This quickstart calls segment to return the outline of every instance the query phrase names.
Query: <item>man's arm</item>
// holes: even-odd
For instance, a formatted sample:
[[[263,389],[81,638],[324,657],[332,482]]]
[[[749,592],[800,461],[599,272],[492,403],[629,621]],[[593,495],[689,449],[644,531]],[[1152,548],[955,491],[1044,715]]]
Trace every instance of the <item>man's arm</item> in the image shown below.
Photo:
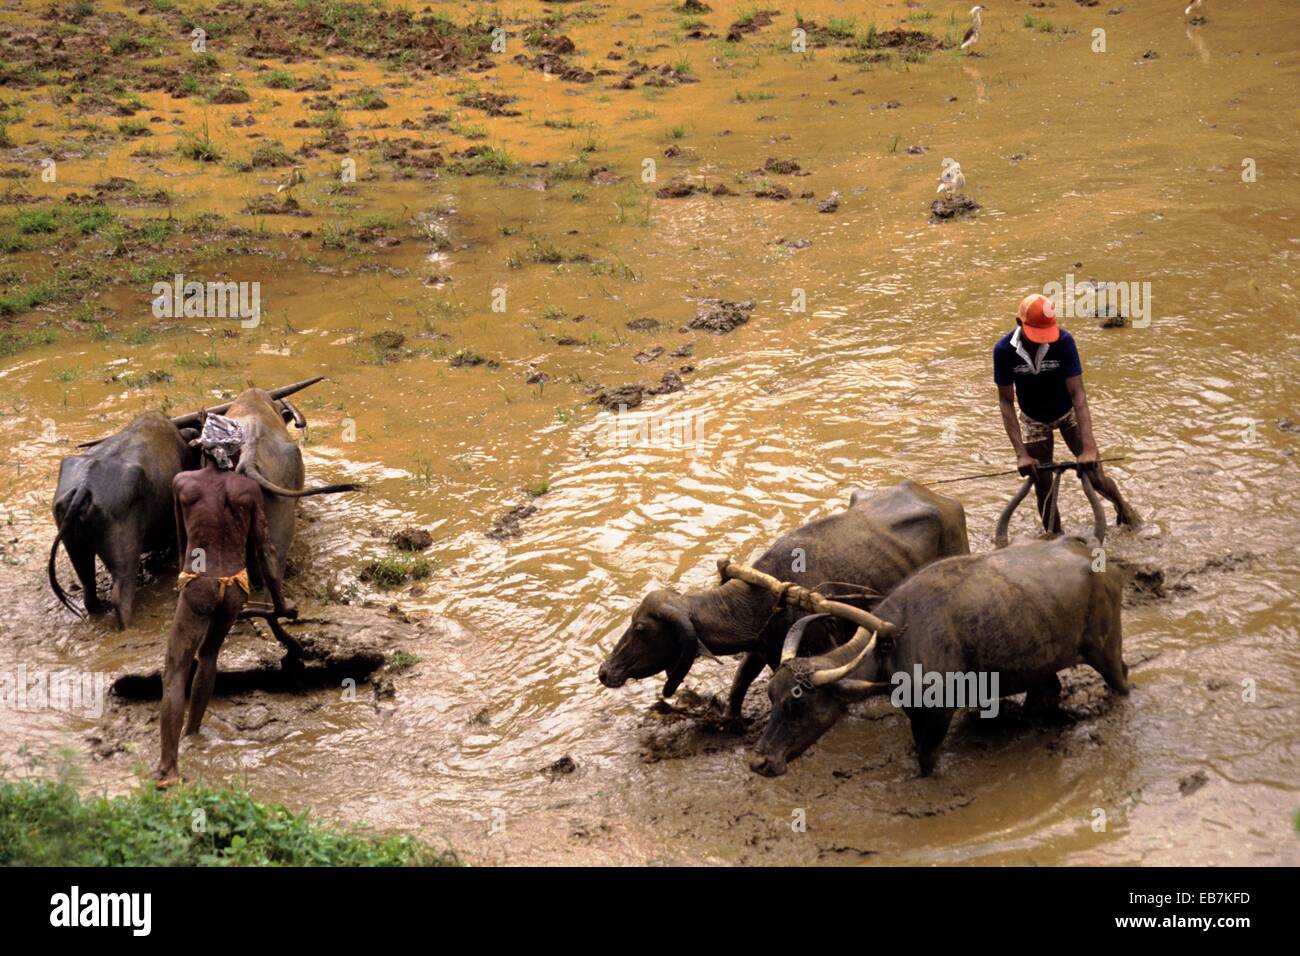
[[[189,570],[187,563],[188,556],[187,551],[188,544],[185,520],[180,498],[183,481],[179,474],[173,478],[172,489],[174,508],[174,517],[176,526],[178,563],[181,571]]]
[[[1015,407],[1014,385],[998,385],[999,406],[1005,430],[1017,457],[1017,467],[1021,474],[1028,476],[1033,473],[1038,463],[1028,452],[1025,447]]]
[[[1079,432],[1083,447],[1077,457],[1078,464],[1090,468],[1096,465],[1099,456],[1094,438],[1089,408],[1081,374],[1066,379],[1066,384],[1078,422]]]
[[[269,537],[267,522],[261,491],[250,479],[245,498],[250,507],[250,534],[262,579],[271,595],[274,609],[277,614],[288,615],[293,614],[293,608],[284,601],[279,579],[273,572],[274,546]]]

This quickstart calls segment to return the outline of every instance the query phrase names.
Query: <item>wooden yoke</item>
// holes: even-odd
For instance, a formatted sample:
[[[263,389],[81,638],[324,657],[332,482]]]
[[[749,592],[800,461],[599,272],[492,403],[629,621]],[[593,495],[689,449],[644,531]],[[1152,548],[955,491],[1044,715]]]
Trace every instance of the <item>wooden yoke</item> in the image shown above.
[[[895,625],[859,608],[826,598],[817,591],[788,582],[783,582],[773,576],[733,561],[729,558],[718,559],[717,564],[720,576],[724,581],[733,578],[770,591],[777,599],[778,604],[784,604],[814,613],[826,613],[849,621],[859,626],[884,635],[892,634],[896,629]]]

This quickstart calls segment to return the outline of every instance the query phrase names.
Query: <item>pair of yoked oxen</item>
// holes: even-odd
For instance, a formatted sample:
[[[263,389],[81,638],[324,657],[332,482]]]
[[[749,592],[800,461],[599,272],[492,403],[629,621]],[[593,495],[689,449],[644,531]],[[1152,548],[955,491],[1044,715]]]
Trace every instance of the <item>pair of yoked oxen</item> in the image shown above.
[[[177,531],[172,482],[179,472],[200,468],[200,451],[191,445],[205,412],[169,419],[157,411],[141,415],[121,431],[105,440],[89,443],[88,451],[62,459],[53,508],[57,532],[49,557],[48,572],[51,587],[62,604],[80,613],[58,581],[55,565],[59,546],[63,544],[81,586],[86,611],[95,615],[113,609],[119,629],[131,623],[142,554],[176,549]],[[295,530],[297,498],[313,495],[354,490],[359,486],[344,484],[306,489],[302,454],[287,425],[305,428],[307,422],[287,397],[322,379],[316,378],[270,391],[248,387],[232,403],[208,411],[221,413],[241,423],[245,437],[236,468],[262,487],[270,547],[265,568],[281,583]],[[100,599],[96,583],[96,558],[103,562],[111,579],[109,600]],[[250,556],[248,567],[258,569],[259,563]]]
[[[1117,572],[1096,561],[1092,548],[1081,539],[1066,537],[1028,542],[977,555],[970,554],[962,505],[909,480],[877,492],[855,491],[846,510],[812,522],[783,537],[754,562],[754,568],[783,582],[829,591],[848,583],[885,596],[870,608],[891,630],[873,633],[824,615],[799,618],[800,612],[780,604],[769,589],[734,577],[711,589],[689,594],[660,589],[645,596],[599,674],[600,683],[615,689],[630,680],[668,673],[663,695],[672,696],[698,655],[743,655],[728,700],[728,715],[739,717],[747,689],[766,665],[774,671],[768,686],[770,714],[748,762],[754,772],[775,777],[836,723],[851,702],[892,691],[914,675],[939,675],[943,687],[971,687],[952,679],[996,675],[997,697],[1026,693],[1026,707],[1054,706],[1062,690],[1057,671],[1083,662],[1096,669],[1113,692],[1128,694],[1127,668],[1122,659],[1121,601],[1123,585]],[[921,774],[929,776],[957,706],[943,695],[911,693],[902,706],[910,721]]]

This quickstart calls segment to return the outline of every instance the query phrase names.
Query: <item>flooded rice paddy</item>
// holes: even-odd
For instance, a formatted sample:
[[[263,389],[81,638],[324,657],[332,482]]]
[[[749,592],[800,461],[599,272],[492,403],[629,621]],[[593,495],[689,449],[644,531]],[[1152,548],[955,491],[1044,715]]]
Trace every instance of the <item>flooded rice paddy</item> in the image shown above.
[[[288,591],[307,609],[394,608],[387,670],[352,694],[251,692],[216,699],[201,738],[181,748],[187,776],[244,782],[259,798],[450,844],[480,863],[1295,863],[1300,710],[1296,453],[1300,449],[1296,112],[1300,10],[1286,3],[1209,4],[1195,26],[1169,4],[1004,3],[986,14],[976,56],[959,54],[964,5],[801,3],[806,52],[791,51],[797,13],[715,2],[703,13],[668,2],[477,5],[404,5],[177,3],[7,3],[0,10],[3,114],[0,307],[0,672],[70,669],[117,674],[158,670],[175,595],[165,565],[153,568],[132,628],[74,620],[51,596],[45,578],[58,459],[152,407],[179,414],[258,386],[328,376],[300,396],[309,482],[364,481],[366,492],[304,501]],[[862,706],[778,780],[752,775],[742,757],[767,708],[763,679],[750,691],[748,738],[651,712],[659,681],[603,689],[595,672],[642,595],[656,586],[708,587],[719,556],[754,557],[784,531],[845,506],[852,489],[1013,468],[991,381],[990,351],[1023,295],[1069,277],[1149,285],[1149,319],[1110,329],[1088,314],[1063,319],[1079,343],[1100,449],[1146,527],[1107,538],[1109,558],[1143,569],[1124,615],[1134,694],[1113,700],[1090,669],[1068,671],[1065,717],[961,721],[933,778],[918,779],[905,720],[883,703]],[[50,710],[0,710],[0,762],[11,770],[54,747],[71,753],[93,788],[124,791],[157,756],[156,705],[110,700],[97,720]],[[155,315],[153,285],[176,277],[257,285],[261,320]],[[965,504],[973,549],[984,550],[1016,478],[943,485]],[[394,557],[388,536],[405,527],[427,528],[434,541],[418,579],[382,588],[367,563]],[[941,158],[958,158],[979,211],[972,218],[929,222]],[[231,636],[223,669],[275,658],[275,644],[248,629]],[[733,668],[699,660],[685,684],[701,696],[726,692]],[[723,335],[690,324],[721,302],[747,321]],[[1063,516],[1073,531],[1090,521],[1084,498],[1067,485]],[[650,415],[648,442],[597,399]],[[1034,533],[1027,507],[1012,530]]]

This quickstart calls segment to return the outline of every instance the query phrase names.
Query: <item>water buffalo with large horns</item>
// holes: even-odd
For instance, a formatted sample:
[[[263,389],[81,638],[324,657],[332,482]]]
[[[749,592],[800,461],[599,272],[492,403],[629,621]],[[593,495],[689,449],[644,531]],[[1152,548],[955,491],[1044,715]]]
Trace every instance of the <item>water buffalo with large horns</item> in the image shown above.
[[[199,454],[186,443],[194,429],[182,431],[160,413],[151,411],[137,418],[126,428],[83,453],[62,459],[53,507],[57,531],[50,553],[48,567],[49,583],[58,600],[75,613],[80,613],[58,581],[55,558],[62,542],[82,587],[85,610],[93,614],[115,609],[117,627],[125,629],[131,622],[141,555],[148,551],[165,551],[175,548],[176,536],[170,483],[179,472],[197,467]],[[110,603],[100,599],[96,585],[96,557],[105,564],[111,579]]]
[[[850,702],[885,693],[909,716],[921,775],[929,775],[956,708],[976,705],[979,688],[993,688],[993,699],[1028,692],[1028,705],[1054,705],[1062,689],[1056,672],[1083,662],[1093,667],[1115,693],[1128,694],[1127,667],[1123,661],[1121,618],[1122,583],[1116,571],[1095,571],[1092,550],[1076,537],[1019,544],[987,554],[948,558],[916,572],[875,608],[876,615],[896,626],[893,634],[876,636],[860,629],[848,643],[822,656],[795,658],[793,646],[768,685],[771,714],[750,758],[752,771],[775,777],[837,722]]]
[[[361,486],[353,482],[305,488],[305,474],[301,451],[285,424],[295,411],[271,393],[258,388],[247,388],[224,411],[225,416],[240,422],[245,436],[236,470],[255,481],[263,491],[269,546],[265,564],[269,573],[275,575],[277,583],[282,582],[288,553],[295,534],[297,498],[358,490]]]
[[[179,472],[199,467],[199,452],[188,445],[204,412],[192,413],[169,420],[157,411],[142,415],[117,434],[80,445],[86,450],[62,460],[53,506],[57,533],[50,552],[48,574],[51,587],[58,600],[75,613],[80,613],[57,579],[56,560],[59,545],[63,543],[82,587],[86,611],[97,614],[114,608],[117,626],[125,630],[131,621],[142,553],[174,550],[177,534],[172,495],[172,481]],[[288,401],[288,396],[322,380],[318,377],[264,392],[287,440],[286,421],[305,427],[301,414]],[[104,563],[111,577],[110,602],[99,599],[95,584],[96,557]],[[226,412],[232,402],[205,411]]]
[[[884,595],[916,569],[945,556],[969,554],[964,512],[960,503],[906,480],[893,488],[872,492],[854,491],[847,510],[813,521],[782,537],[752,565],[758,570],[794,584],[837,591],[845,583]],[[796,611],[778,605],[773,593],[735,578],[704,592],[685,594],[666,589],[651,592],[641,602],[615,648],[599,669],[599,681],[613,689],[628,681],[668,672],[662,695],[674,694],[698,655],[744,655],[729,693],[728,714],[739,716],[747,689],[765,667],[778,668],[783,638],[796,619]]]

